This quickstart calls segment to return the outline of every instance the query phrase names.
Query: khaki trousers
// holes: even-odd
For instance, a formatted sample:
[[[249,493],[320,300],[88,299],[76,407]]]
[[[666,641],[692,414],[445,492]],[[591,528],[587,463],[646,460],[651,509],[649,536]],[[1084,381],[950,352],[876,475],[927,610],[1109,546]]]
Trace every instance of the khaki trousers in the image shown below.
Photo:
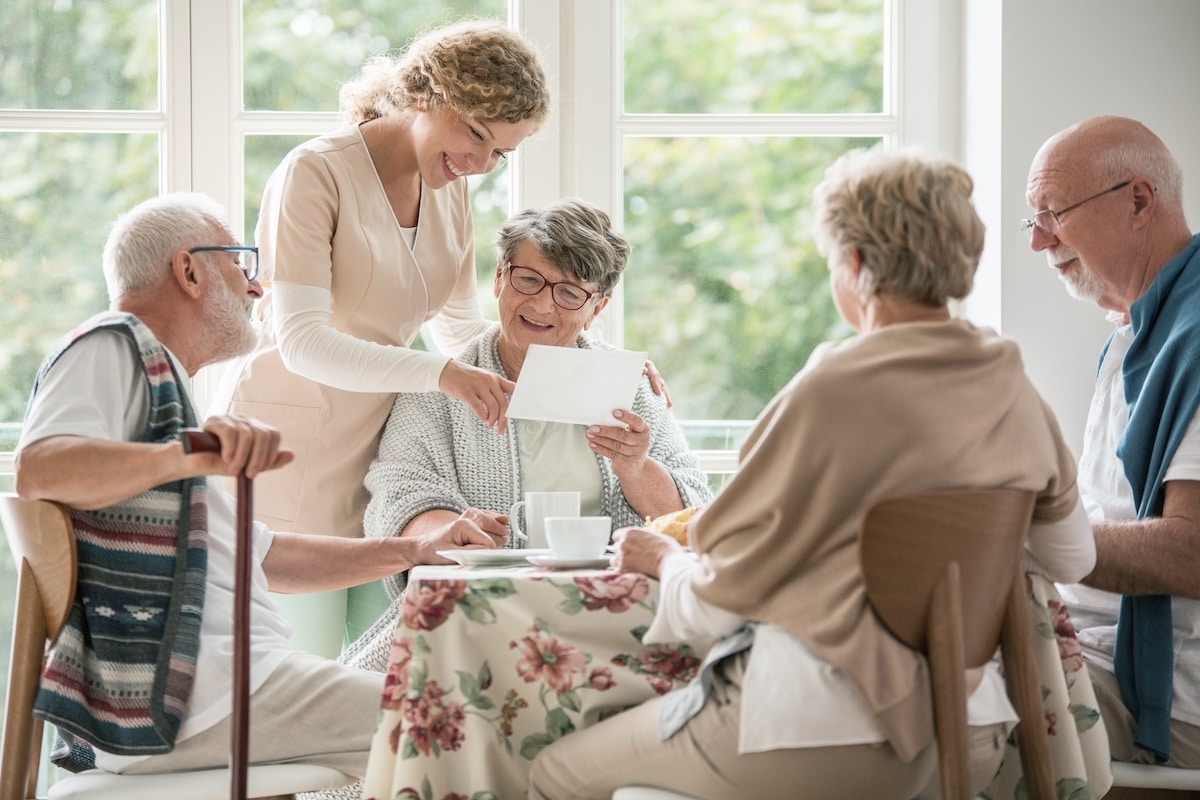
[[[253,764],[301,761],[328,766],[360,779],[364,774],[381,700],[382,675],[343,665],[313,655],[298,653],[285,660],[262,687],[251,696],[249,762]],[[227,716],[222,722],[179,743],[172,752],[145,759],[126,768],[124,774],[143,774],[228,766],[230,750],[231,719]]]
[[[678,733],[666,742],[657,740],[658,700],[653,700],[555,742],[538,756],[531,769],[529,798],[539,799],[608,800],[615,789],[629,784],[665,787],[707,800],[758,800],[810,798],[894,800],[909,800],[937,781],[936,745],[931,745],[910,763],[901,763],[888,743],[878,744],[782,750],[748,754],[737,754],[742,681],[747,654],[743,652],[726,660],[715,669],[713,691],[702,710]],[[995,747],[998,759],[1003,737],[989,734],[985,739],[989,748]]]
[[[1154,763],[1153,757],[1149,752],[1133,745],[1133,736],[1136,725],[1132,715],[1124,704],[1114,675],[1103,668],[1089,661],[1087,665],[1089,674],[1107,732],[1112,760],[1118,761],[1150,764]],[[1200,728],[1176,719],[1171,719],[1171,757],[1166,765],[1187,768],[1200,768]]]

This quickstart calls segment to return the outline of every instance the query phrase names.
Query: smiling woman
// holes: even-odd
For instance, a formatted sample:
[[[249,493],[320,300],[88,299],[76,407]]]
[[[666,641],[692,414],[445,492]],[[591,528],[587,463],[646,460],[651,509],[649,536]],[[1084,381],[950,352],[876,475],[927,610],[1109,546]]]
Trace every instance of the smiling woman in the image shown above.
[[[606,0],[564,3],[507,3],[502,0],[328,0],[272,0],[187,4],[156,0],[115,0],[102,4],[5,0],[0,45],[6,64],[0,84],[0,278],[5,302],[0,305],[0,420],[19,425],[38,360],[69,324],[105,307],[95,255],[115,214],[163,188],[205,190],[229,207],[238,236],[251,244],[267,177],[291,149],[338,126],[337,86],[372,54],[398,51],[420,32],[449,18],[505,16],[512,7],[563,97],[588,98],[523,142],[507,165],[469,177],[476,275],[486,316],[495,317],[489,290],[496,265],[487,243],[512,209],[547,203],[568,191],[597,200],[635,245],[638,261],[591,331],[611,343],[649,352],[671,384],[680,422],[714,482],[735,469],[734,453],[757,412],[837,320],[828,301],[823,261],[814,258],[802,222],[813,177],[842,150],[869,137],[927,138],[956,112],[955,93],[930,90],[945,85],[935,66],[949,62],[958,41],[932,13],[958,4],[938,1],[888,4],[882,0],[741,4],[720,0],[667,0],[647,5]],[[205,408],[226,364],[199,374],[195,397]],[[920,100],[937,97],[938,114],[921,114]],[[893,60],[904,52],[931,56],[908,62]],[[0,473],[11,473],[1,452]]]
[[[712,496],[708,483],[663,397],[656,395],[643,374],[629,409],[614,409],[611,425],[582,425],[522,419],[513,420],[504,436],[498,436],[469,410],[438,392],[398,394],[365,483],[371,496],[363,525],[369,537],[413,536],[444,527],[469,526],[505,533],[511,506],[529,492],[577,492],[577,515],[606,518],[606,529],[611,530],[690,505],[704,505]],[[500,228],[496,238],[497,263],[493,285],[501,319],[472,340],[458,360],[516,381],[530,345],[592,349],[606,347],[586,334],[624,270],[631,249],[602,210],[581,201],[569,199],[516,214]],[[359,667],[383,670],[400,606],[397,601],[342,658]],[[389,593],[397,598],[407,586],[407,572],[385,580]]]
[[[500,429],[511,384],[495,374],[454,362],[446,355],[409,349],[426,320],[441,353],[454,354],[485,325],[477,295],[471,205],[464,176],[489,172],[503,155],[517,147],[549,115],[549,97],[538,55],[522,37],[501,22],[482,20],[455,23],[428,31],[399,54],[374,56],[339,93],[346,127],[304,143],[289,153],[267,182],[256,234],[267,292],[255,311],[263,335],[257,349],[229,371],[211,409],[254,417],[278,428],[298,456],[292,464],[262,477],[256,490],[256,517],[274,528],[321,535],[360,537],[367,496],[362,483],[395,392],[437,390],[463,402],[490,425]],[[339,652],[345,630],[329,630],[325,652]]]

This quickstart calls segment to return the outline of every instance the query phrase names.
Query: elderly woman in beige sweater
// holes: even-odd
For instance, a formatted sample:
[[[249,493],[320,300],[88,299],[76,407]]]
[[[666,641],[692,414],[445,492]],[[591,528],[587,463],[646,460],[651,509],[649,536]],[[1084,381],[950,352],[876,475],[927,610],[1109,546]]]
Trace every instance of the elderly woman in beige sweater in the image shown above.
[[[740,452],[740,469],[710,506],[693,519],[689,532],[695,556],[666,537],[636,528],[618,531],[618,567],[662,580],[661,604],[645,641],[715,638],[703,684],[652,701],[563,739],[543,751],[531,769],[531,798],[606,798],[621,784],[655,784],[701,798],[911,798],[936,790],[936,757],[928,682],[919,656],[892,637],[869,611],[858,565],[855,540],[866,510],[885,497],[934,489],[1001,486],[1036,491],[1037,501],[1027,548],[1053,579],[1073,580],[1088,574],[1095,560],[1094,542],[1077,494],[1073,459],[1051,412],[1026,376],[1016,344],[951,316],[948,303],[968,295],[983,244],[983,226],[971,204],[972,179],[959,167],[940,157],[912,150],[847,153],[830,168],[815,194],[818,245],[828,257],[832,292],[839,312],[859,335],[819,347],[799,374],[767,406]],[[989,669],[971,698],[973,778],[982,789],[999,763],[1004,734],[1015,718],[998,673]]]

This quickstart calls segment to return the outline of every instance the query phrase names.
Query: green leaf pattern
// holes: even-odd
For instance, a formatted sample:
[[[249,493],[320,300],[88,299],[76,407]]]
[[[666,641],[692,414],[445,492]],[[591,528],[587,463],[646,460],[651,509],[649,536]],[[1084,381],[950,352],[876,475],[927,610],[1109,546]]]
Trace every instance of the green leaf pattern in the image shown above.
[[[694,674],[700,659],[689,644],[645,645],[641,641],[654,615],[657,585],[643,576],[601,571],[559,573],[531,570],[517,577],[514,571],[437,569],[420,573],[440,579],[410,580],[390,656],[377,743],[383,735],[394,758],[388,793],[373,791],[370,773],[364,785],[364,797],[390,797],[408,800],[486,800],[493,797],[523,796],[525,775],[536,754],[558,739],[688,681]],[[516,765],[515,771],[492,766],[506,757]],[[479,787],[481,774],[497,784]]]
[[[1109,789],[1112,781],[1106,732],[1069,613],[1053,583],[1040,574],[1030,572],[1026,581],[1035,636],[1034,648],[1038,671],[1043,680],[1041,691],[1053,771],[1055,776],[1058,800],[1091,800],[1102,797]],[[1010,733],[1006,740],[1004,757],[999,771],[988,788],[979,796],[990,800],[1025,800],[1028,796],[1014,734]]]

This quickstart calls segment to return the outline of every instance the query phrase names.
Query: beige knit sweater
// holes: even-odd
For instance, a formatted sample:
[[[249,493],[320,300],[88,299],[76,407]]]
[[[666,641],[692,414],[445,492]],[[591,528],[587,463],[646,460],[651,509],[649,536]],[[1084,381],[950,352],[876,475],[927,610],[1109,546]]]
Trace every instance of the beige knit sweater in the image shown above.
[[[1075,465],[1052,413],[1027,377],[1016,344],[960,321],[892,325],[839,344],[823,346],[764,411],[741,451],[739,471],[707,509],[694,519],[690,532],[703,560],[692,581],[699,597],[731,612],[786,628],[851,677],[902,760],[910,760],[933,740],[931,705],[923,661],[885,631],[869,611],[858,567],[856,539],[865,512],[881,498],[925,490],[960,487],[1008,487],[1038,491],[1035,521],[1058,521],[1076,505]]]

